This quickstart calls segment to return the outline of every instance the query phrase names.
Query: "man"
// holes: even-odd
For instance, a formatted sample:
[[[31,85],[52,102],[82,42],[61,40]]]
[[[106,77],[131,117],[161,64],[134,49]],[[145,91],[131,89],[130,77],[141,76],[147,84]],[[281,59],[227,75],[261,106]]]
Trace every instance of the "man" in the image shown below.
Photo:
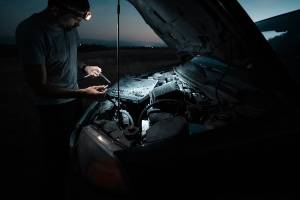
[[[44,158],[43,169],[47,173],[42,175],[45,182],[43,186],[48,195],[52,194],[57,198],[57,194],[62,187],[58,186],[63,182],[62,177],[64,176],[68,158],[68,149],[69,137],[72,130],[82,113],[82,103],[80,98],[97,98],[103,96],[106,91],[106,86],[102,85],[79,89],[77,82],[77,66],[91,76],[99,76],[101,69],[97,66],[90,66],[83,63],[77,62],[77,48],[79,45],[79,38],[77,28],[82,20],[89,20],[91,17],[90,6],[88,0],[48,0],[48,7],[40,13],[34,14],[19,24],[16,31],[16,39],[22,64],[23,64],[25,74],[29,84],[33,90],[35,95],[35,102],[40,118],[42,130],[42,139],[43,153],[42,157]]]

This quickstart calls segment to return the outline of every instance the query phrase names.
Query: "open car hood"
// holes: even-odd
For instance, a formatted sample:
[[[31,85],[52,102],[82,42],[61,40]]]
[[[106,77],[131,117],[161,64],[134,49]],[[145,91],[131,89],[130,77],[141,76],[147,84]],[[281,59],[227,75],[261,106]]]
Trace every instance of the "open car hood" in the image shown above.
[[[260,87],[271,89],[282,89],[289,79],[287,72],[261,33],[237,1],[219,0],[203,0],[199,1],[191,0],[128,0],[140,13],[146,22],[169,47],[176,48],[178,52],[188,58],[196,55],[207,56],[228,64],[239,71],[240,76],[247,77],[247,80]]]

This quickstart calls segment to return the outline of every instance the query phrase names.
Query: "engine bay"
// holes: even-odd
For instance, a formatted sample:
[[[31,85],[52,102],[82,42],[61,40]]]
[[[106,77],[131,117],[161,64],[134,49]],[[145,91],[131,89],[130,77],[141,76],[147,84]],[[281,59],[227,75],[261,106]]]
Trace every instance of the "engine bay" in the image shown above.
[[[266,100],[249,89],[233,89],[230,93],[225,82],[222,86],[218,86],[220,78],[215,79],[214,84],[209,85],[207,81],[200,84],[204,87],[197,87],[180,74],[177,66],[171,69],[139,76],[126,76],[120,80],[120,111],[118,111],[117,88],[116,84],[109,88],[105,101],[99,102],[98,110],[96,111],[91,120],[91,125],[98,130],[110,137],[111,139],[124,148],[136,145],[140,145],[170,139],[176,137],[186,137],[190,135],[198,134],[221,127],[234,122],[238,119],[245,118],[254,118],[260,116],[265,110],[265,104]],[[259,101],[253,100],[253,97],[259,98]]]

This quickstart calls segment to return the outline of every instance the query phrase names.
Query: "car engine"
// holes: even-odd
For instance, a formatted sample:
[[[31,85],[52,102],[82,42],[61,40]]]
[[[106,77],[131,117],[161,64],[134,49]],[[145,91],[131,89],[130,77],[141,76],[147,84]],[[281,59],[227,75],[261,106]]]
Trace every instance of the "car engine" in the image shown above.
[[[198,87],[179,73],[178,67],[170,70],[162,71],[139,76],[126,76],[120,80],[120,109],[118,112],[117,88],[116,84],[109,88],[107,95],[107,100],[99,102],[98,110],[95,112],[90,120],[90,124],[96,129],[104,133],[124,148],[178,137],[184,137],[190,135],[199,134],[231,123],[241,118],[254,118],[260,115],[264,112],[265,108],[263,97],[258,101],[251,102],[251,97],[258,96],[258,92],[245,87],[241,89],[233,88],[231,90],[229,82],[223,81],[222,85],[217,89],[218,78],[210,85],[208,78],[205,82],[201,82],[200,87]]]

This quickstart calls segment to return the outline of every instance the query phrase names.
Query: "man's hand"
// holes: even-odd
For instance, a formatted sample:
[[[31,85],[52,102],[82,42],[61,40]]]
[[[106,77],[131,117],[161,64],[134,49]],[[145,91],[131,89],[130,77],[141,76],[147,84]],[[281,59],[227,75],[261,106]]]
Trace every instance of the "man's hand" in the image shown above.
[[[107,85],[101,85],[97,86],[93,86],[86,88],[80,90],[84,93],[84,96],[88,97],[95,98],[99,97],[105,94],[107,90]]]
[[[86,66],[84,69],[84,71],[87,73],[87,77],[88,76],[98,77],[102,71],[102,69],[100,67],[96,66]]]

